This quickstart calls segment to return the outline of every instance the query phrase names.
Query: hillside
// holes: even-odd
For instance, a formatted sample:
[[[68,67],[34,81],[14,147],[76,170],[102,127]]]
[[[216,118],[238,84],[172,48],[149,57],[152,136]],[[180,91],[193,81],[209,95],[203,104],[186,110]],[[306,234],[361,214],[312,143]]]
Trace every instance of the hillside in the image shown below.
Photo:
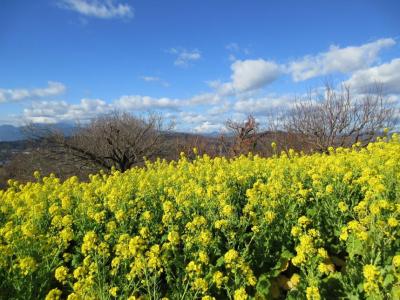
[[[159,161],[121,173],[117,171],[109,175],[102,173],[90,177],[90,182],[80,182],[75,176],[63,182],[53,176],[43,178],[36,172],[36,182],[21,185],[14,181],[8,190],[0,192],[0,239],[1,243],[0,294],[6,297],[14,296],[22,299],[65,297],[69,299],[89,298],[154,299],[250,299],[331,299],[346,298],[395,299],[399,296],[400,256],[399,232],[400,182],[400,138],[395,134],[390,141],[386,139],[370,144],[367,148],[332,149],[326,154],[301,155],[293,151],[269,158],[250,155],[232,159],[199,156],[193,162],[182,155],[178,162]]]

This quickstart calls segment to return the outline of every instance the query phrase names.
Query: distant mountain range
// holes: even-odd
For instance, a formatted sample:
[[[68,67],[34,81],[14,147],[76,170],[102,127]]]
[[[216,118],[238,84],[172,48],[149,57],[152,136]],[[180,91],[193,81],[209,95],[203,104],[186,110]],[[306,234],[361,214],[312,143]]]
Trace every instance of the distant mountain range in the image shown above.
[[[24,140],[27,138],[25,133],[24,132],[24,127],[20,127],[11,125],[0,125],[0,142],[8,142]],[[74,127],[72,124],[64,123],[60,123],[56,124],[52,124],[51,127],[61,131],[66,135],[70,135],[74,129]],[[39,127],[48,126],[46,125],[41,125],[37,124],[39,125],[34,125]]]
[[[21,128],[11,125],[0,125],[0,141],[14,141],[23,140],[24,138]]]
[[[0,142],[10,142],[26,140],[27,137],[24,130],[24,127],[20,127],[11,125],[0,125]],[[51,128],[59,130],[68,136],[72,133],[75,128],[74,124],[68,123],[58,123],[53,125],[52,123]],[[197,134],[206,137],[219,137],[222,133],[215,131],[213,132]],[[194,133],[182,132],[172,132],[176,135],[198,135]],[[34,125],[39,128],[43,127],[47,127],[49,125],[41,124]]]

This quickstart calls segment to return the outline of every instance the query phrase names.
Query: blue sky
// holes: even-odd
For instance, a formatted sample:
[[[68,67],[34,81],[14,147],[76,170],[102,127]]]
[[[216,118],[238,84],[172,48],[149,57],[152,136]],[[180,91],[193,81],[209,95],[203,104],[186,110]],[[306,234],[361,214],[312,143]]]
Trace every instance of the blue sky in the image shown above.
[[[328,79],[349,84],[356,93],[361,93],[373,82],[382,82],[386,96],[396,102],[400,97],[400,1],[305,1],[246,1],[206,0],[200,1],[140,0],[1,0],[0,5],[0,123],[21,125],[27,122],[84,122],[97,115],[117,109],[139,114],[151,111],[160,112],[168,119],[175,120],[177,130],[203,132],[220,130],[227,118],[239,120],[251,112],[262,122],[267,114],[289,106],[295,98],[312,88],[318,88]]]

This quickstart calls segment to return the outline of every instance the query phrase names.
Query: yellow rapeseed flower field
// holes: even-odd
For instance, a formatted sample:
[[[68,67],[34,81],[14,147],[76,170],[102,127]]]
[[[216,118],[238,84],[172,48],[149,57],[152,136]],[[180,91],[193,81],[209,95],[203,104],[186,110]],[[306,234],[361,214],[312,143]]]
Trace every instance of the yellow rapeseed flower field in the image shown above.
[[[36,172],[37,181],[23,184],[10,180],[8,190],[0,191],[0,299],[7,299],[309,299],[400,299],[400,225],[400,137],[394,135],[380,139],[364,148],[359,147],[331,149],[325,154],[304,155],[291,151],[266,158],[250,155],[232,159],[203,156],[191,161],[183,154],[177,162],[158,161],[121,173],[117,171],[92,175],[89,182],[81,182],[74,176],[63,182],[54,176],[42,177]]]

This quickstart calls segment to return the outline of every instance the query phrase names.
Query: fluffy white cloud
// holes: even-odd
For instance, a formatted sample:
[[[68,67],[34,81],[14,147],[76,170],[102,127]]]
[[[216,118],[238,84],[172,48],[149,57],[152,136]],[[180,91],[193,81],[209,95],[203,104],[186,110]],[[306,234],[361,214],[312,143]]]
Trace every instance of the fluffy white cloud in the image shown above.
[[[131,18],[134,16],[133,9],[130,5],[127,4],[117,3],[113,0],[60,0],[60,6],[67,9],[75,11],[83,15],[87,16],[100,18],[104,19],[119,18]]]
[[[346,73],[355,71],[369,66],[377,60],[380,51],[385,48],[395,45],[395,40],[390,38],[381,39],[359,46],[351,46],[343,48],[332,45],[327,52],[320,53],[315,56],[306,56],[301,59],[289,63],[288,70],[295,81],[300,81],[312,78],[318,76],[325,75],[336,72]]]
[[[193,131],[197,133],[205,133],[218,132],[222,130],[223,130],[224,126],[223,124],[215,123],[213,123],[209,121],[205,121],[199,125],[195,127],[194,127]]]
[[[184,111],[179,114],[179,121],[184,123],[185,124],[197,124],[205,122],[208,120],[208,116],[204,114],[193,112],[188,111]]]
[[[42,98],[59,95],[65,92],[66,88],[62,83],[49,81],[47,87],[43,88],[29,89],[4,89],[0,88],[0,103],[11,102],[15,102],[29,99]]]
[[[181,67],[188,67],[191,63],[200,59],[201,57],[201,53],[198,49],[190,50],[185,49],[181,48],[170,48],[167,52],[171,54],[173,54],[177,56],[174,62],[175,65]]]
[[[147,96],[137,95],[125,95],[116,100],[113,104],[116,108],[130,111],[132,110],[155,109],[170,109],[175,110],[181,107],[185,103],[179,99],[173,99],[165,97],[159,98],[155,98]]]
[[[400,57],[387,63],[382,64],[378,66],[373,67],[357,71],[344,83],[348,84],[352,88],[359,92],[364,92],[376,84],[382,84],[383,90],[384,93],[389,94],[394,93],[392,94],[400,93]]]
[[[276,112],[282,110],[291,106],[294,102],[295,97],[291,95],[269,95],[259,98],[253,98],[243,99],[236,101],[233,107],[235,111],[247,114],[261,115]]]
[[[110,112],[113,108],[104,101],[100,99],[83,99],[77,104],[71,104],[64,101],[46,101],[34,102],[31,107],[23,109],[23,118],[27,121],[38,123],[56,123],[62,121],[87,121],[96,116]]]
[[[260,88],[276,80],[281,74],[281,67],[273,61],[267,61],[263,59],[258,59],[252,60],[237,60],[231,64],[232,73],[230,82],[222,83],[218,81],[211,81],[207,84],[216,89],[218,94],[223,95],[231,95],[237,93],[249,92]]]
[[[207,114],[208,114],[212,116],[219,116],[224,114],[228,112],[229,112],[232,107],[231,103],[227,101],[226,101],[220,105],[215,106],[207,110]]]
[[[189,105],[193,105],[212,104],[216,104],[220,102],[222,98],[221,97],[221,96],[215,93],[204,93],[193,96],[189,99],[186,104]]]
[[[238,60],[234,62],[231,66],[233,73],[231,77],[232,79],[232,85],[234,89],[241,92],[246,91],[257,89],[262,87],[267,84],[268,84],[277,79],[280,74],[280,68],[275,62],[271,61],[266,61],[262,59],[255,60]]]

